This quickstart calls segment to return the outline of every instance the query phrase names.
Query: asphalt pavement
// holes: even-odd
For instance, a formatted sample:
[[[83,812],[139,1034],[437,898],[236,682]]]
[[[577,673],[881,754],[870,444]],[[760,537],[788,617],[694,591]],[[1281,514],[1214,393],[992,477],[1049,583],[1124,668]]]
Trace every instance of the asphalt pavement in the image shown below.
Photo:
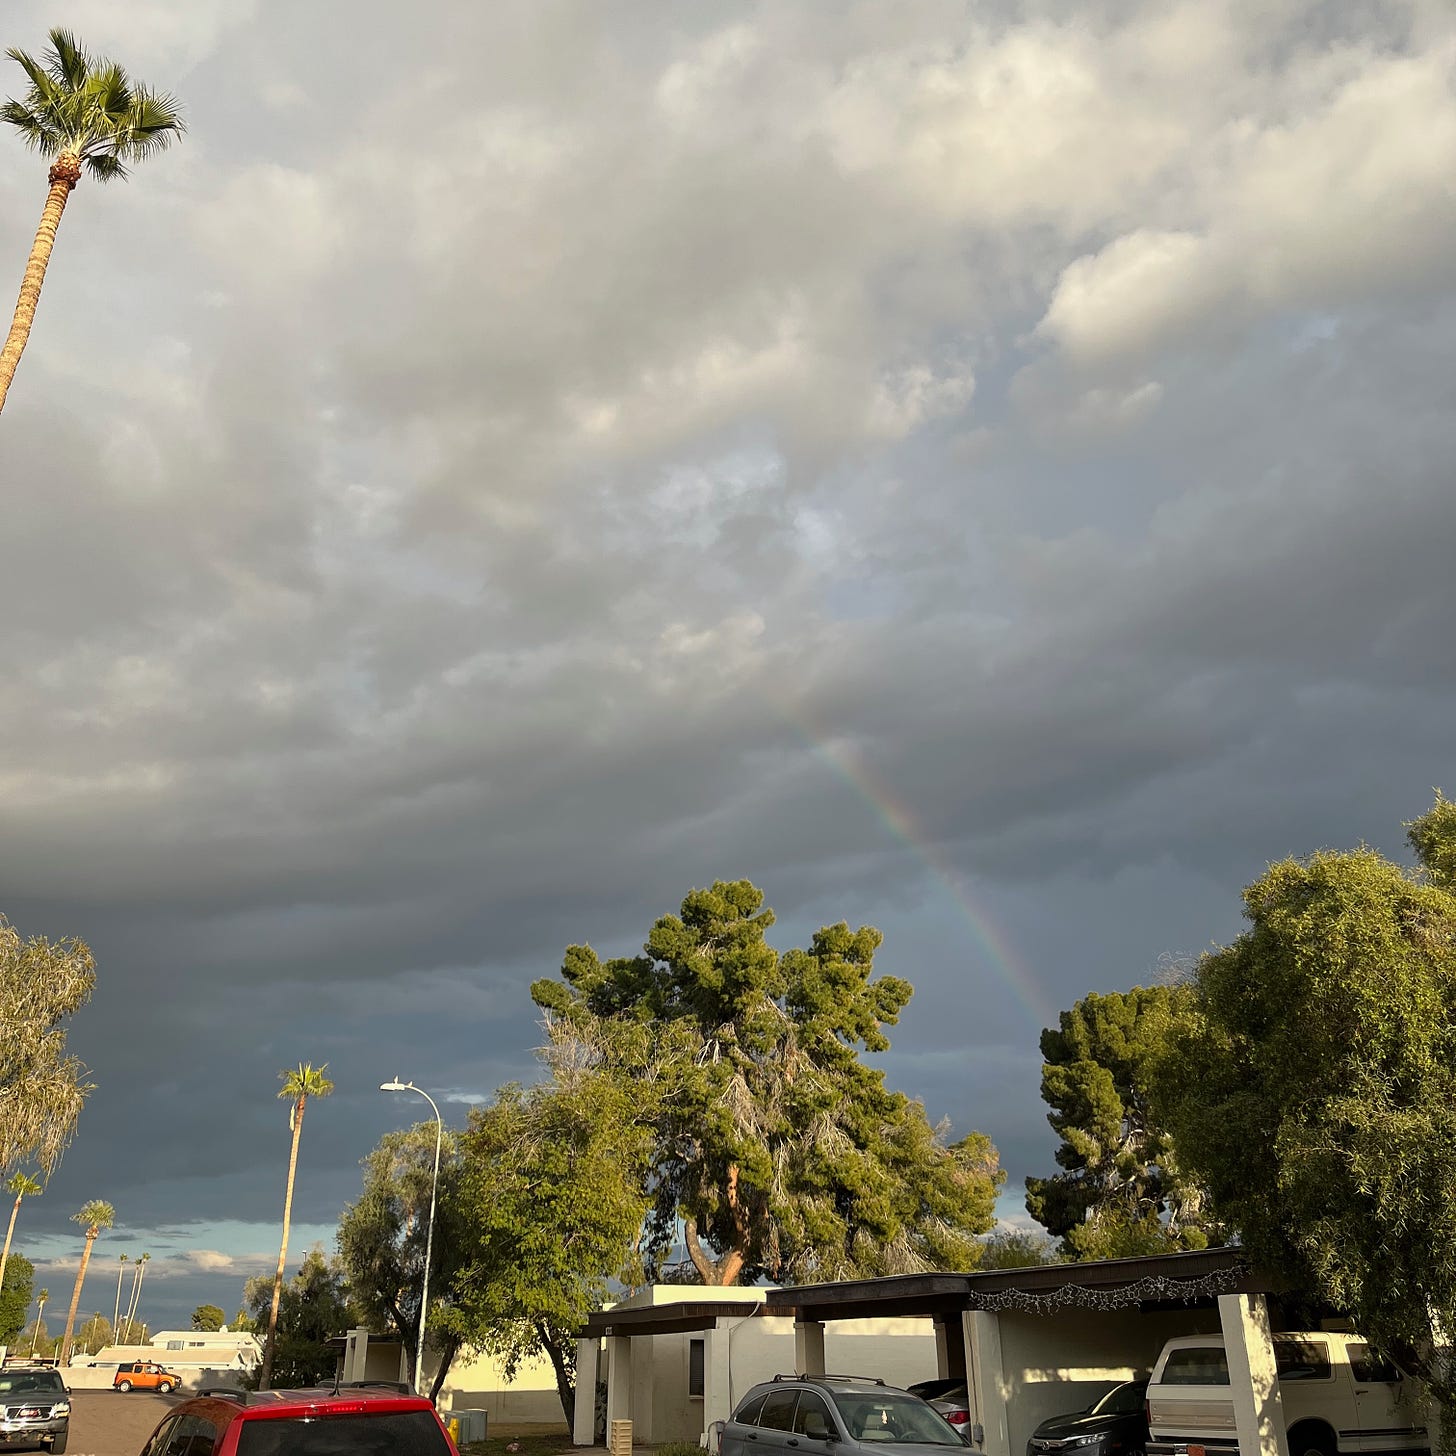
[[[150,1393],[134,1392],[125,1395],[109,1390],[78,1390],[72,1392],[72,1410],[66,1456],[139,1456],[148,1438],[167,1411],[180,1402],[181,1396],[166,1397]]]

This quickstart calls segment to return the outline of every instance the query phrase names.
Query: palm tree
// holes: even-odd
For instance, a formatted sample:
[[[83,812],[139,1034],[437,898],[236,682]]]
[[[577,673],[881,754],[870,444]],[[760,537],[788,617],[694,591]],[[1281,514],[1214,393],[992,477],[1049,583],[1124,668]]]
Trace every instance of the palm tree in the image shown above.
[[[98,1200],[88,1201],[73,1217],[72,1221],[85,1228],[85,1246],[80,1264],[57,1361],[58,1366],[64,1370],[70,1351],[71,1341],[85,1277],[95,1241],[102,1229],[114,1225],[115,1211],[111,1204]]]
[[[307,1101],[311,1097],[325,1097],[333,1091],[333,1083],[326,1077],[327,1063],[316,1069],[310,1064],[300,1062],[297,1068],[278,1074],[284,1083],[278,1094],[280,1099],[291,1099],[290,1125],[292,1139],[284,1208],[282,1239],[274,1285],[258,1388],[264,1392],[270,1388],[275,1349],[277,1323],[289,1235],[298,1149]]]
[[[33,1331],[31,1351],[32,1358],[34,1356],[41,1329],[44,1308],[49,1298],[49,1289],[42,1287],[37,1294],[38,1306],[38,1311]]]
[[[22,100],[9,99],[0,110],[0,118],[18,131],[31,149],[50,161],[49,191],[25,272],[11,328],[0,354],[0,411],[27,342],[63,211],[84,170],[99,183],[127,176],[127,164],[140,161],[170,145],[185,129],[176,99],[132,81],[119,63],[84,52],[73,33],[60,28],[49,31],[50,48],[38,59],[12,47],[6,53],[24,70],[30,85]]]
[[[22,1173],[16,1172],[6,1184],[7,1191],[14,1195],[14,1201],[2,1252],[0,1252],[0,1289],[3,1289],[5,1271],[11,1246],[14,1228],[23,1197],[37,1195],[43,1190],[40,1182]]]
[[[140,1288],[144,1277],[145,1269],[150,1260],[150,1254],[144,1252],[137,1261],[133,1287],[129,1301],[126,1317],[127,1336],[130,1341],[134,1319],[138,1309]]]
[[[126,1253],[120,1253],[119,1260],[118,1281],[112,1325],[114,1334],[120,1344],[119,1325],[121,1289],[124,1276],[125,1267],[129,1257]]]

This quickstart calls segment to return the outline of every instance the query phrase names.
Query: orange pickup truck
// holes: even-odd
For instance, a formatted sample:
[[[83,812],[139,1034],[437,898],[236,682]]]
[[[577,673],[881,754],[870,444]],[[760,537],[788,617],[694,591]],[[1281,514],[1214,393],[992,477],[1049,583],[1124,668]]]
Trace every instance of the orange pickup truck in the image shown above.
[[[156,1391],[162,1394],[169,1394],[181,1384],[180,1376],[174,1371],[150,1361],[138,1361],[120,1365],[115,1375],[113,1385],[116,1390],[126,1394],[134,1389]]]

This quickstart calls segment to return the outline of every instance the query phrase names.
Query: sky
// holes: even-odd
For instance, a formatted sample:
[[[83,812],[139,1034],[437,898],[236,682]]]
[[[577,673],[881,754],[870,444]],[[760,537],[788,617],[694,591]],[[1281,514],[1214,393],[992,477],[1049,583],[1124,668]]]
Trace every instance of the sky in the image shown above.
[[[82,935],[97,957],[97,994],[69,1034],[97,1084],[72,1148],[16,1234],[52,1291],[69,1289],[80,1240],[68,1215],[95,1196],[115,1204],[82,1307],[109,1310],[119,1254],[152,1253],[139,1313],[158,1328],[210,1301],[235,1310],[245,1277],[275,1262],[289,1139],[278,1071],[325,1061],[338,1090],[306,1114],[289,1263],[331,1234],[378,1137],[429,1110],[377,1086],[396,1075],[431,1090],[453,1124],[503,1081],[532,1077],[541,1031],[526,989],[575,942],[629,954],[693,886],[746,876],[765,889],[782,949],[841,919],[885,932],[878,965],[917,987],[883,1062],[889,1082],[1001,1149],[1010,1219],[1055,1149],[1039,1096],[1039,1030],[1084,993],[1143,984],[1239,932],[1239,890],[1283,855],[1367,842],[1391,854],[1451,771],[1456,693],[1456,370],[1456,16],[1446,0],[988,0],[983,4],[544,0],[320,6],[271,0],[10,0],[0,42],[37,50],[57,23],[184,100],[190,134],[123,185],[77,187],[0,431],[6,569],[0,573],[0,908],[24,934]],[[45,165],[0,137],[0,282],[17,286],[45,192]]]

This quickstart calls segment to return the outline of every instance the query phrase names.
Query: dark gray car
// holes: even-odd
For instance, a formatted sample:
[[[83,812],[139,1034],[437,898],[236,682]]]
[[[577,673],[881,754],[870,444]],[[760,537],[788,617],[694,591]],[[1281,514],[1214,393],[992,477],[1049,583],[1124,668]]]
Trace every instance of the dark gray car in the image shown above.
[[[26,1449],[51,1451],[58,1456],[66,1450],[70,1409],[70,1393],[57,1370],[46,1367],[9,1366],[0,1371],[0,1451]]]
[[[835,1456],[947,1456],[947,1448],[961,1452],[967,1443],[926,1401],[878,1380],[859,1377],[819,1376],[780,1376],[749,1391],[722,1427],[720,1456],[820,1456],[832,1450]]]

